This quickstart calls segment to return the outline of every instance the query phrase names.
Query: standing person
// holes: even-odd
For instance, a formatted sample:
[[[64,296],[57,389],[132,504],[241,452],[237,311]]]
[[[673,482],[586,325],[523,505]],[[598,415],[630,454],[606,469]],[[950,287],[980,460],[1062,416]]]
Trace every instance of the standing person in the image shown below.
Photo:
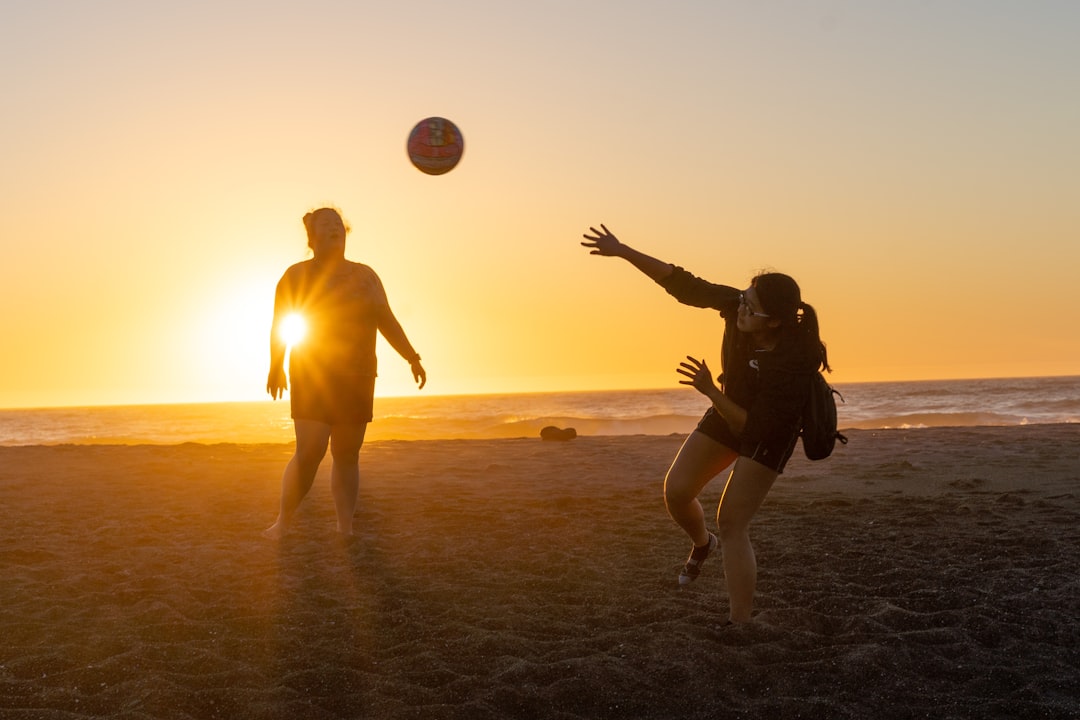
[[[263,534],[275,539],[285,533],[294,513],[311,486],[329,444],[332,456],[331,487],[337,514],[337,529],[343,536],[351,536],[359,485],[358,458],[368,424],[373,418],[373,396],[377,365],[375,349],[377,330],[410,365],[413,376],[421,389],[426,383],[425,369],[390,307],[382,284],[372,267],[344,259],[345,242],[348,229],[336,208],[321,208],[305,215],[303,221],[313,258],[289,267],[277,284],[270,347],[270,368],[266,389],[275,400],[289,387],[284,367],[287,344],[281,335],[283,321],[292,314],[300,315],[306,326],[306,336],[290,350],[289,369],[291,414],[294,421],[296,449],[283,474],[279,516]]]
[[[688,356],[676,371],[687,379],[678,382],[694,387],[713,403],[682,445],[665,478],[664,497],[669,514],[693,541],[692,551],[678,578],[681,586],[698,578],[704,561],[719,545],[730,598],[729,623],[750,621],[756,582],[756,560],[749,536],[749,524],[794,450],[800,431],[802,410],[809,395],[810,379],[819,368],[829,369],[825,347],[820,338],[815,310],[801,300],[799,287],[791,277],[777,273],[762,273],[753,278],[745,290],[707,282],[680,268],[632,249],[602,225],[583,235],[591,254],[624,258],[683,304],[718,310],[725,321],[721,355],[720,387],[715,384],[706,361]],[[733,464],[717,510],[718,537],[708,530],[698,496],[711,479]]]

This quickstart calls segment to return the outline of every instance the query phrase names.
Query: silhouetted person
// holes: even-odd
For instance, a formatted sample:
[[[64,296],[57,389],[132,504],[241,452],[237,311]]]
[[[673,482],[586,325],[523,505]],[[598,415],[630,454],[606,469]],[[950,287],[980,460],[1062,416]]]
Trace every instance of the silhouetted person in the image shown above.
[[[409,364],[420,389],[426,382],[426,372],[390,307],[382,284],[372,267],[344,259],[345,243],[348,230],[336,208],[321,208],[305,215],[303,220],[313,258],[287,268],[276,289],[267,390],[275,400],[288,388],[297,447],[283,474],[279,516],[264,535],[280,538],[309,489],[329,444],[332,456],[331,487],[337,513],[337,529],[342,535],[351,536],[359,484],[358,458],[368,424],[372,419],[377,360],[375,350],[378,331]],[[306,336],[289,351],[289,387],[285,372],[286,342],[281,333],[283,319],[295,312],[306,322]]]

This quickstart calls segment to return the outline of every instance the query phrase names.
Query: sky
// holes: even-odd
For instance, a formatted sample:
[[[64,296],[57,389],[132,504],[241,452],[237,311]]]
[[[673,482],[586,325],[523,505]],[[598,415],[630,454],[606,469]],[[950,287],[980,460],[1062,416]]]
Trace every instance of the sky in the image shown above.
[[[0,10],[0,338],[0,408],[264,399],[274,285],[288,266],[309,258],[301,216],[320,205],[338,206],[351,226],[346,257],[372,266],[383,280],[394,312],[424,360],[431,394],[677,387],[676,366],[688,354],[718,362],[722,321],[715,312],[682,306],[623,260],[591,256],[579,243],[590,225],[605,224],[627,244],[712,281],[742,287],[763,268],[792,274],[818,313],[837,382],[1080,375],[1080,76],[1080,3],[1030,0],[881,1],[570,0],[383,3],[358,0],[190,0],[186,2],[5,0]],[[450,118],[466,138],[463,160],[446,176],[426,176],[409,165],[404,143],[413,124],[431,115]],[[408,365],[381,341],[378,395],[415,395]]]

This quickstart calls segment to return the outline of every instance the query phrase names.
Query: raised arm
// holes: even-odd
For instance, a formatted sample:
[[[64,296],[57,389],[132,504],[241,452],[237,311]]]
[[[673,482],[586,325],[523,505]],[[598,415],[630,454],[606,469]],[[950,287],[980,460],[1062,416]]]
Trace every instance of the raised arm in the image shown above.
[[[664,262],[638,251],[619,241],[602,223],[599,229],[590,226],[591,233],[582,235],[587,240],[580,245],[592,249],[590,254],[623,258],[656,282],[681,303],[695,307],[716,309],[726,316],[733,316],[737,312],[739,289],[712,283],[695,276],[680,267]]]
[[[590,254],[595,255],[623,258],[653,280],[659,282],[671,275],[674,270],[674,266],[638,251],[623,243],[601,223],[599,231],[595,226],[588,228],[592,234],[586,233],[582,235],[587,240],[580,245],[591,249]]]

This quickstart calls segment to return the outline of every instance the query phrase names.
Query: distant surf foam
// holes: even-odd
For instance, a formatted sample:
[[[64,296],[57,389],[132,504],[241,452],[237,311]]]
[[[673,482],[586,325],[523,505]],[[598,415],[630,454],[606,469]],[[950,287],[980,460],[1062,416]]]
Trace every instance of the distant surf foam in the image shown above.
[[[542,426],[574,427],[579,435],[665,435],[690,433],[708,404],[698,393],[686,388],[654,390],[460,396],[424,396],[376,399],[375,420],[369,427],[367,440],[468,439],[538,437]],[[265,402],[0,410],[0,445],[235,443],[289,443],[294,440],[288,402]],[[1080,377],[852,384],[838,386],[846,400],[838,407],[842,429],[876,429],[954,426],[996,426],[1080,422]]]

